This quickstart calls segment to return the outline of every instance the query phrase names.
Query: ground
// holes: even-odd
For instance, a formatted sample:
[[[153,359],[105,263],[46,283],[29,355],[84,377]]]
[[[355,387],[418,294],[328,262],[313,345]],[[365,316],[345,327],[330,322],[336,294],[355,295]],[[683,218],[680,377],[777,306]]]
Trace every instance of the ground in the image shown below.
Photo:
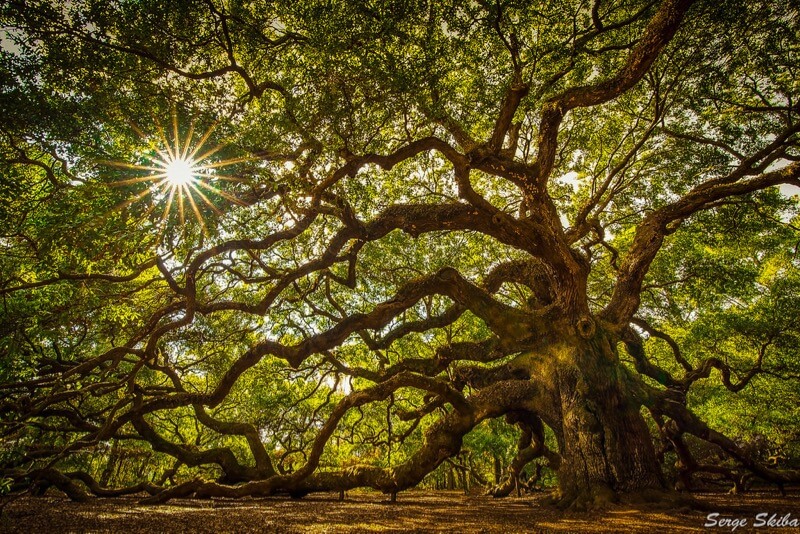
[[[757,514],[765,512],[800,520],[800,488],[789,490],[784,498],[775,490],[758,490],[738,497],[721,493],[694,494],[703,510],[657,511],[627,507],[619,507],[603,513],[584,514],[560,512],[541,504],[545,494],[526,495],[502,499],[451,492],[410,491],[399,494],[397,503],[391,505],[384,495],[368,492],[349,492],[344,502],[339,502],[337,494],[316,494],[297,501],[284,498],[266,498],[239,500],[174,500],[166,505],[148,506],[137,504],[137,498],[95,499],[88,503],[75,503],[57,495],[21,498],[7,504],[0,519],[0,532],[34,532],[38,534],[76,532],[209,532],[437,532],[649,532],[730,532],[732,527],[703,528],[709,513],[718,512],[720,518],[747,520],[747,527],[738,527],[735,532],[755,531],[781,534],[800,530],[792,528],[752,528]]]

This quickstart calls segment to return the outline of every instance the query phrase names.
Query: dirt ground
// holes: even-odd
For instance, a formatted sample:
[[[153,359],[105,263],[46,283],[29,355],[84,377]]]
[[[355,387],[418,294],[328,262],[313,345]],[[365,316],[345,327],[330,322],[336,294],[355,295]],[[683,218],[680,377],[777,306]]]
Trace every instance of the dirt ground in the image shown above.
[[[391,505],[384,495],[367,492],[350,492],[342,503],[335,494],[316,494],[297,501],[284,498],[266,498],[237,500],[173,500],[165,506],[140,506],[135,498],[96,499],[88,503],[74,503],[61,496],[24,497],[9,503],[0,518],[0,532],[64,533],[69,532],[209,532],[445,532],[647,532],[653,534],[665,532],[732,532],[732,526],[704,528],[709,513],[718,512],[718,519],[747,520],[747,525],[736,528],[734,532],[800,532],[800,528],[754,527],[756,514],[763,513],[800,520],[800,489],[794,489],[782,497],[775,491],[754,491],[742,496],[719,494],[695,494],[704,510],[653,511],[628,507],[618,507],[602,513],[582,514],[561,512],[541,504],[544,494],[525,495],[500,499],[482,496],[467,496],[457,492],[410,491],[399,494],[397,502]]]

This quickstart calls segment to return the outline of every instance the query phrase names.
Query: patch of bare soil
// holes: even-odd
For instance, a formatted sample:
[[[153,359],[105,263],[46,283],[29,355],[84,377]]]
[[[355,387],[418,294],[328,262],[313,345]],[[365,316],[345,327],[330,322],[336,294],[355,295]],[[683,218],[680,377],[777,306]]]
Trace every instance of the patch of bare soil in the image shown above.
[[[773,532],[777,534],[800,531],[796,528],[767,526],[756,528],[758,514],[774,515],[776,521],[788,514],[800,523],[800,490],[794,489],[783,498],[775,491],[755,491],[739,496],[706,493],[694,495],[704,510],[657,511],[650,508],[617,507],[605,512],[585,514],[562,512],[542,504],[544,493],[501,499],[450,492],[410,491],[399,494],[396,503],[391,504],[384,495],[368,492],[349,492],[345,501],[339,502],[336,494],[317,494],[298,500],[283,498],[188,500],[175,500],[160,506],[139,505],[136,498],[95,499],[87,503],[74,503],[60,496],[25,497],[9,503],[0,519],[0,532],[64,533],[69,532],[209,532],[444,532],[650,532],[731,532],[733,525],[704,527],[709,513],[718,513],[717,520],[725,519],[739,522],[735,532]]]

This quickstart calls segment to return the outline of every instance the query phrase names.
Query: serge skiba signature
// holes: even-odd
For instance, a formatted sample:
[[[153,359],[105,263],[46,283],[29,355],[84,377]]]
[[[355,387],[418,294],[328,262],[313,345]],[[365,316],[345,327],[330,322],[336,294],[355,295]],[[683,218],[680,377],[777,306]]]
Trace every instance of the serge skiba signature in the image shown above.
[[[762,528],[796,528],[800,527],[800,518],[793,517],[791,513],[782,514],[776,513],[762,512],[750,517],[736,517],[724,516],[719,513],[711,513],[707,515],[706,520],[703,526],[707,528],[719,528],[728,529],[732,532],[741,527]]]

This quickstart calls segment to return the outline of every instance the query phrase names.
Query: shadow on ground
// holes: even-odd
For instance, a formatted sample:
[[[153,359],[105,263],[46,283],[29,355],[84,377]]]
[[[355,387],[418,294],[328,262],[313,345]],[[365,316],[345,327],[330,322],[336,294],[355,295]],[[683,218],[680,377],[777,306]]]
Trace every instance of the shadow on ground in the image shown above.
[[[731,528],[703,528],[709,512],[718,512],[720,518],[747,519],[747,527],[737,527],[736,533],[749,531],[785,533],[796,529],[752,528],[757,513],[775,514],[779,517],[789,514],[800,522],[800,489],[795,489],[782,498],[776,491],[756,491],[740,496],[721,494],[695,494],[705,510],[656,511],[645,508],[619,507],[602,513],[582,514],[561,512],[541,504],[544,494],[498,499],[482,496],[467,496],[457,492],[410,491],[398,495],[398,502],[390,505],[384,495],[368,492],[350,492],[342,503],[332,494],[313,495],[301,500],[273,498],[235,500],[175,500],[160,506],[140,506],[135,498],[96,499],[86,503],[74,503],[60,496],[24,497],[8,504],[0,521],[0,532],[64,533],[69,532],[293,532],[582,532],[730,532]]]

